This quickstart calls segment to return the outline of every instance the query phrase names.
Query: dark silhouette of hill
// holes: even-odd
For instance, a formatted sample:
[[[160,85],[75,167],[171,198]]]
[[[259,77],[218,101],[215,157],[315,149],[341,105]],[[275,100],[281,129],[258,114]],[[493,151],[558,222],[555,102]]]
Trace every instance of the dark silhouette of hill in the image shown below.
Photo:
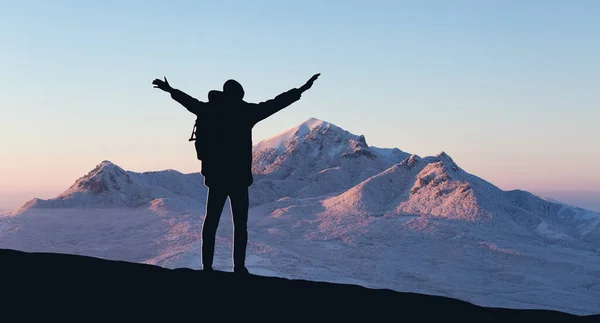
[[[145,320],[176,322],[180,321],[227,322],[235,320],[258,321],[341,321],[349,319],[354,321],[427,322],[434,319],[486,322],[557,322],[600,321],[600,315],[583,317],[555,311],[488,308],[450,298],[392,291],[385,289],[371,289],[360,286],[237,274],[217,271],[211,273],[188,269],[168,269],[157,266],[96,258],[85,256],[0,249],[0,270],[2,281],[2,316],[11,316],[22,322],[34,317],[50,320],[104,321]]]

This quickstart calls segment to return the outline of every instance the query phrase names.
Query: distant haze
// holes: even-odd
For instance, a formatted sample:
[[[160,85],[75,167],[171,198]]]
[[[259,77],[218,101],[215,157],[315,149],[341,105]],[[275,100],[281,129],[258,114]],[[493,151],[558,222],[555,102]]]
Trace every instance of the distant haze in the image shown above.
[[[545,191],[533,192],[543,197],[549,197],[563,203],[589,210],[597,212],[600,212],[600,191],[564,191],[556,190],[554,191]]]
[[[547,198],[576,207],[578,207],[592,211],[600,212],[600,192],[590,191],[532,191],[532,193],[542,197]],[[41,191],[21,192],[0,196],[0,214],[7,212],[20,206],[32,198],[37,198],[48,199],[56,196],[68,187],[62,187],[64,188],[54,191]]]

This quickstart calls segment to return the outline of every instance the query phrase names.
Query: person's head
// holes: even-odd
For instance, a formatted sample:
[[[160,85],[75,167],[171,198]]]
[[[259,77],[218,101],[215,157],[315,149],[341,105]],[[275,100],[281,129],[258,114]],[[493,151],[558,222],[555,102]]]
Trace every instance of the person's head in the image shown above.
[[[236,99],[242,100],[244,96],[245,93],[243,88],[241,84],[233,79],[228,79],[223,85],[223,90],[224,94],[231,98]]]

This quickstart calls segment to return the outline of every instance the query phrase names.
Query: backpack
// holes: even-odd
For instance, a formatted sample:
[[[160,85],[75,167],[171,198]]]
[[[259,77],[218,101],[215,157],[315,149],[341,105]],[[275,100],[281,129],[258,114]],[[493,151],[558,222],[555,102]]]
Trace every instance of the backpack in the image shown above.
[[[196,119],[193,129],[192,133],[188,141],[194,141],[195,148],[197,157],[198,160],[202,160],[204,156],[204,144],[201,138],[197,138],[197,126],[199,121],[200,120]]]
[[[202,137],[200,138],[197,137],[197,130],[200,123],[200,118],[197,118],[194,124],[194,127],[189,141],[195,141],[195,147],[197,155],[197,160],[202,160],[204,156],[205,152],[205,143]],[[213,102],[217,100],[222,96],[223,92],[214,90],[210,90],[208,94],[209,102]]]

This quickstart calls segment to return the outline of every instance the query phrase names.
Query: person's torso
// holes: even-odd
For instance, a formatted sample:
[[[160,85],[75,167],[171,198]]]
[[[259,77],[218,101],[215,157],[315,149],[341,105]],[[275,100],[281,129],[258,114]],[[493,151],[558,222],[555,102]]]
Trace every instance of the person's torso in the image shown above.
[[[245,168],[250,166],[252,153],[252,130],[253,124],[250,118],[250,109],[244,101],[235,104],[223,102],[215,103],[211,103],[201,116],[199,116],[199,124],[197,130],[197,137],[202,140],[205,150],[203,164],[206,163],[230,167]]]

